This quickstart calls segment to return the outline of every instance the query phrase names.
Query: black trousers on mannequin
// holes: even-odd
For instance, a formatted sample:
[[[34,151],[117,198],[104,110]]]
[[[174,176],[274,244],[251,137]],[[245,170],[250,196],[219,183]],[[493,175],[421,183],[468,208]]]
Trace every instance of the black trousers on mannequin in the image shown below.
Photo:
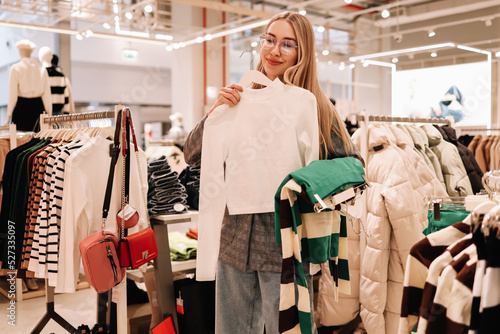
[[[41,97],[32,98],[28,98],[18,97],[18,99],[12,115],[12,123],[16,124],[17,131],[32,131],[37,132],[39,131],[39,127],[37,123],[39,117],[45,110],[45,108]],[[35,130],[35,124],[37,128]]]

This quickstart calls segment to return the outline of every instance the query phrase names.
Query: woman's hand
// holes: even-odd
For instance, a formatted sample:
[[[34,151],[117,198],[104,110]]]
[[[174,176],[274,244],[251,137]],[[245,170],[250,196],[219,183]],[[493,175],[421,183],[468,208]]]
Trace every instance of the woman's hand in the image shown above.
[[[238,84],[232,84],[222,88],[218,95],[215,103],[209,111],[208,114],[209,115],[220,105],[226,104],[230,107],[235,106],[240,100],[240,96],[239,92],[243,92],[243,87]]]

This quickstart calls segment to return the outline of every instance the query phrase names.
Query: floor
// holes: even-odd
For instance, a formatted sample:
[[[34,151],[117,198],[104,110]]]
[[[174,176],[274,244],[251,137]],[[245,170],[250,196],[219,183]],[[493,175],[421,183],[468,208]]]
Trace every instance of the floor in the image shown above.
[[[72,294],[56,294],[54,303],[56,312],[72,325],[75,329],[82,324],[86,324],[91,328],[95,325],[96,309],[96,303],[97,293],[91,288],[87,288],[78,291]],[[31,333],[45,313],[46,309],[45,297],[39,297],[21,301],[15,303],[15,319],[16,317],[15,327],[11,327],[8,322],[8,315],[9,299],[0,294],[0,332],[4,333],[21,334]],[[41,332],[41,334],[48,334],[52,333],[59,334],[68,333],[62,327],[52,320],[50,320]],[[0,277],[0,279],[5,279],[5,277]]]

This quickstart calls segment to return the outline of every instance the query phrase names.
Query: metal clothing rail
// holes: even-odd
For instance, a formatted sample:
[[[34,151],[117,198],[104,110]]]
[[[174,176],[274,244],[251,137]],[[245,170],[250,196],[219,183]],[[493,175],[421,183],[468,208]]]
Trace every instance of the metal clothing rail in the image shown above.
[[[456,128],[461,130],[460,131],[492,131],[500,131],[500,128],[458,128],[458,127]]]
[[[418,123],[423,123],[442,124],[446,124],[451,125],[451,121],[449,119],[431,118],[420,118],[402,117],[398,117],[379,115],[369,115],[359,114],[355,116],[357,121],[365,121],[388,122],[395,122]]]
[[[48,116],[45,114],[40,115],[40,119],[41,129],[47,129],[51,124],[68,122],[81,121],[85,121],[101,119],[116,118],[117,110],[113,111],[101,111],[93,112],[77,113],[69,115]]]

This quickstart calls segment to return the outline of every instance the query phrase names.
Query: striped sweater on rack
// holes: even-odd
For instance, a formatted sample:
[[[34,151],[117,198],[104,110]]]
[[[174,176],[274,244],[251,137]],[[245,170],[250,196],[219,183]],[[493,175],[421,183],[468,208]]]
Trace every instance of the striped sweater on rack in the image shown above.
[[[409,334],[417,323],[423,302],[424,289],[426,290],[431,287],[426,281],[429,272],[429,268],[433,261],[445,252],[450,245],[466,236],[469,232],[470,228],[469,224],[462,222],[458,222],[446,228],[431,234],[414,245],[411,249],[407,261],[404,283],[401,314],[399,329],[399,333]]]
[[[474,277],[477,261],[477,253],[475,244],[471,244],[456,256],[442,271],[439,277],[437,288],[426,329],[426,333],[466,333],[469,329],[471,319],[472,291]]]
[[[310,263],[311,267],[309,273],[314,275],[314,264],[319,269],[319,264],[329,262],[331,272],[334,277],[334,285],[338,292],[350,294],[350,286],[347,253],[347,233],[345,217],[340,218],[339,212],[328,209],[316,214],[313,204],[318,202],[315,195],[323,199],[340,192],[350,187],[364,184],[364,170],[360,161],[354,158],[347,157],[330,160],[315,161],[303,168],[288,175],[281,184],[275,196],[275,214],[276,237],[277,242],[282,244],[283,257],[280,290],[279,329],[280,333],[312,333],[310,296],[304,272],[304,263]],[[298,291],[298,303],[296,303],[295,286]]]

